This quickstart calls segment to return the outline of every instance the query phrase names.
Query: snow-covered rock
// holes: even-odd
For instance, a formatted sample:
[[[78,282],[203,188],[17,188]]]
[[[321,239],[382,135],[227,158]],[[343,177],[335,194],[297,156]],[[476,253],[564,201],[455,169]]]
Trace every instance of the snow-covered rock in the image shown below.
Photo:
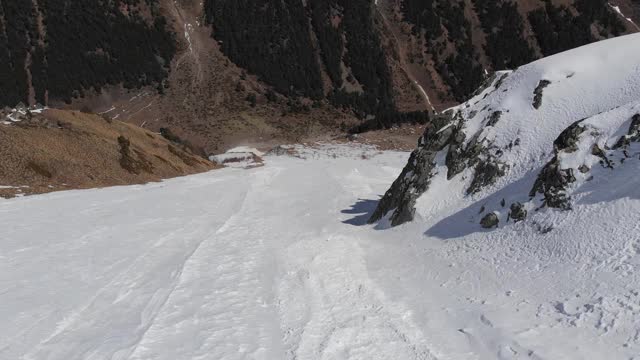
[[[394,226],[412,220],[416,213],[424,218],[438,213],[463,209],[473,205],[477,208],[472,220],[479,227],[482,219],[495,210],[501,224],[514,219],[511,209],[516,210],[518,219],[528,212],[545,208],[571,210],[574,197],[588,181],[630,175],[621,168],[637,170],[640,111],[640,34],[635,34],[589,45],[537,61],[513,71],[497,72],[471,100],[445,112],[447,117],[436,121],[425,132],[404,171],[383,198],[370,221],[375,222],[385,218]],[[605,180],[597,191],[610,192]]]

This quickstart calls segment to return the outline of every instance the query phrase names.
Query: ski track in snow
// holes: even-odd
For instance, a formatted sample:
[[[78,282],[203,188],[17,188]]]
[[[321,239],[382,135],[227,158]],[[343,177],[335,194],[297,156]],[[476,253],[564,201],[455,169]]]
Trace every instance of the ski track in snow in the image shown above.
[[[0,201],[0,224],[4,230],[0,248],[0,318],[7,320],[0,332],[0,359],[51,360],[86,359],[146,360],[217,359],[558,359],[609,358],[631,359],[640,349],[640,300],[634,268],[640,265],[638,236],[600,245],[598,239],[585,239],[584,249],[568,249],[562,244],[568,214],[543,214],[558,226],[558,234],[536,235],[522,222],[491,234],[448,241],[424,236],[424,222],[382,231],[362,225],[375,201],[405,164],[408,154],[338,147],[301,152],[304,159],[266,156],[266,166],[249,170],[227,169],[146,185],[58,193]],[[586,228],[594,213],[612,211],[606,205],[595,204],[576,207],[577,228]],[[633,222],[638,200],[622,199],[614,214],[622,222]]]

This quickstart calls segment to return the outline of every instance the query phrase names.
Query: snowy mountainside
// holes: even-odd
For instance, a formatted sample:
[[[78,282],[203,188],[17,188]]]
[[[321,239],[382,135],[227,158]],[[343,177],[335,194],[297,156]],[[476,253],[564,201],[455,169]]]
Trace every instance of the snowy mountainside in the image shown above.
[[[529,213],[545,207],[571,209],[571,196],[593,179],[623,176],[631,169],[637,168],[637,118],[640,108],[640,35],[630,35],[589,45],[534,62],[511,72],[497,72],[483,90],[467,102],[450,110],[427,129],[405,170],[382,200],[371,221],[377,221],[386,217],[394,226],[411,220],[416,212],[423,218],[438,217],[473,205],[472,221],[490,228],[511,220],[522,220]],[[602,192],[617,191],[604,186]],[[602,171],[603,166],[611,171]]]

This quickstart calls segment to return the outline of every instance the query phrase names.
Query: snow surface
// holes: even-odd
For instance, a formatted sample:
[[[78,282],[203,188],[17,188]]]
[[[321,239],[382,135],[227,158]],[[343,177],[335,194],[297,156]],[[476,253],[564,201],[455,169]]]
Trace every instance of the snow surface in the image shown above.
[[[303,157],[268,156],[264,167],[247,170],[229,168],[148,185],[64,192],[0,201],[0,225],[3,231],[0,247],[0,359],[168,359],[605,359],[631,359],[640,352],[640,280],[634,271],[640,264],[637,229],[638,198],[622,198],[603,203],[594,200],[573,212],[548,215],[564,225],[541,237],[523,225],[454,239],[425,235],[422,222],[382,231],[364,225],[377,200],[407,160],[408,154],[339,145],[314,148],[297,147]],[[597,221],[604,214],[616,222]]]

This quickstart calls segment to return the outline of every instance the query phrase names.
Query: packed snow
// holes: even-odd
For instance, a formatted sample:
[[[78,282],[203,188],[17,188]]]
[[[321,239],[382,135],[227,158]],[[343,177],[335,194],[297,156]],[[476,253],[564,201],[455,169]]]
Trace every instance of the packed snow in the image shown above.
[[[600,166],[582,144],[610,144],[626,133],[632,115],[639,111],[640,65],[639,35],[596,44],[529,65],[505,76],[500,87],[495,84],[458,109],[469,119],[465,132],[483,134],[503,147],[519,136],[522,144],[503,154],[512,166],[499,182],[470,197],[464,194],[469,174],[463,172],[450,181],[442,173],[443,154],[437,158],[439,171],[427,192],[419,199],[417,221],[390,229],[366,223],[377,202],[407,162],[409,154],[353,144],[327,144],[281,147],[264,156],[264,166],[247,169],[231,168],[151,184],[54,193],[0,201],[0,320],[0,359],[48,360],[341,359],[493,360],[498,359],[640,359],[640,191],[637,185],[640,163],[637,144],[628,149],[633,155],[613,170]],[[581,135],[575,152],[561,158],[562,166],[589,165],[593,179],[580,179],[572,190],[573,211],[540,210],[519,223],[501,223],[499,229],[485,230],[478,226],[478,210],[482,205],[503,215],[500,199],[515,200],[528,192],[539,170],[550,158],[556,136],[582,117],[589,130]],[[542,78],[548,80],[539,109],[532,107],[533,92]],[[504,112],[498,124],[486,128],[484,119],[498,109]]]

